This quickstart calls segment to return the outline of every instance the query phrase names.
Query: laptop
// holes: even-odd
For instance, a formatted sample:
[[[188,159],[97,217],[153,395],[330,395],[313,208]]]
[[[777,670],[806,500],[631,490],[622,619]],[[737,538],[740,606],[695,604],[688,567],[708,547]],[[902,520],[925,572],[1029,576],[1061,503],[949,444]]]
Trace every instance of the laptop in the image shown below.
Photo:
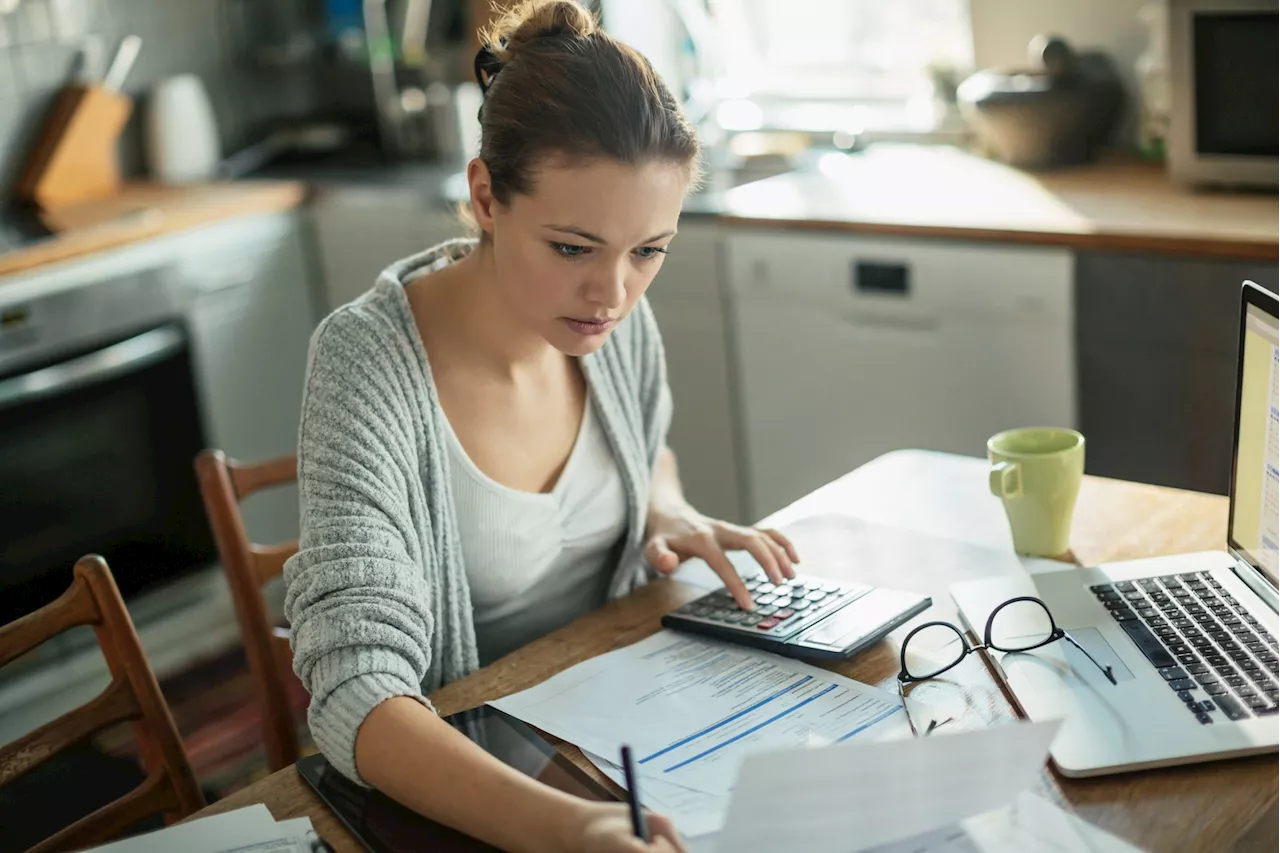
[[[1277,389],[1280,367],[1276,295],[1248,281],[1242,289],[1227,549],[956,584],[950,590],[967,628],[981,638],[989,612],[1012,596],[1030,594],[1042,598],[1058,623],[1117,677],[1115,686],[1082,654],[1063,641],[1025,653],[990,653],[997,672],[1027,718],[1065,720],[1050,752],[1055,764],[1066,777],[1084,777],[1276,752],[1280,731],[1277,715],[1277,545],[1280,538]]]

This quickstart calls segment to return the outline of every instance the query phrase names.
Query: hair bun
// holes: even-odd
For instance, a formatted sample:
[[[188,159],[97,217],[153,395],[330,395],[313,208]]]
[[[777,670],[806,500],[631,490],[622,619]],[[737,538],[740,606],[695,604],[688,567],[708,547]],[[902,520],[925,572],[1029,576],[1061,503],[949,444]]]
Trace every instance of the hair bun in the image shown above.
[[[524,0],[502,11],[481,34],[481,40],[491,54],[505,64],[524,46],[543,38],[587,38],[599,31],[595,18],[575,0]]]

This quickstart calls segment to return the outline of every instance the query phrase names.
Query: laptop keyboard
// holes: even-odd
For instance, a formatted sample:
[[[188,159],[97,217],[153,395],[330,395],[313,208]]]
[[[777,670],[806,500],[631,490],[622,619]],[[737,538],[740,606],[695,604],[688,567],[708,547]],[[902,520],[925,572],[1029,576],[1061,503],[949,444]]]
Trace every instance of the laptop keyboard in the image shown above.
[[[1224,717],[1232,721],[1277,714],[1277,639],[1206,571],[1098,585],[1089,587],[1202,725]]]

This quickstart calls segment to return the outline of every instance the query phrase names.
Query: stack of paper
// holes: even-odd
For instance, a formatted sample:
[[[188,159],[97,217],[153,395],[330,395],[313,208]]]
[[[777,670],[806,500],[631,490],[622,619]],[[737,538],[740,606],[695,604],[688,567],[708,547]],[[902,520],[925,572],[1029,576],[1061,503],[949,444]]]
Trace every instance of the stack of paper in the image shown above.
[[[308,817],[277,822],[265,806],[258,804],[229,812],[176,825],[151,833],[121,840],[93,849],[92,853],[172,853],[177,850],[186,853],[311,853],[323,849]]]
[[[850,741],[876,741],[910,735],[898,696],[800,662],[764,652],[664,630],[639,643],[584,662],[535,687],[491,703],[499,709],[579,747],[604,773],[622,785],[617,762],[621,744],[629,744],[636,756],[641,801],[647,808],[670,816],[683,834],[690,838],[719,829],[738,768],[745,757],[762,749],[819,746]]]

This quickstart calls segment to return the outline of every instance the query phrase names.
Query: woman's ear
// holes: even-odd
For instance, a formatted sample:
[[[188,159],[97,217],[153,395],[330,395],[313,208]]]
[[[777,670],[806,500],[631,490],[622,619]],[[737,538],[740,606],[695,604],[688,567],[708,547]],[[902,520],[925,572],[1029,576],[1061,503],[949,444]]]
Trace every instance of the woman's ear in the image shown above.
[[[497,202],[493,195],[491,177],[487,164],[481,158],[474,158],[468,163],[467,176],[470,192],[470,207],[473,218],[478,228],[485,234],[492,235]]]

